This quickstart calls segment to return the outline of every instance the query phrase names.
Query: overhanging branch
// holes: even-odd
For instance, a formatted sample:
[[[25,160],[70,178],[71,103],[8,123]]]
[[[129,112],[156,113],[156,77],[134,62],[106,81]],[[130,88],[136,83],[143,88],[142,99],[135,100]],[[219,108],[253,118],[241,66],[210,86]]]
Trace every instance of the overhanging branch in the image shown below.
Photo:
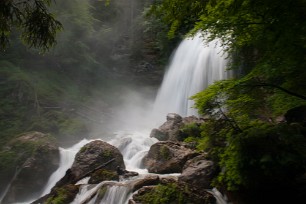
[[[247,86],[256,87],[268,87],[275,88],[284,92],[288,94],[304,100],[306,100],[306,96],[301,95],[297,93],[291,91],[280,86],[274,84],[264,83],[260,83],[258,84],[250,84]]]

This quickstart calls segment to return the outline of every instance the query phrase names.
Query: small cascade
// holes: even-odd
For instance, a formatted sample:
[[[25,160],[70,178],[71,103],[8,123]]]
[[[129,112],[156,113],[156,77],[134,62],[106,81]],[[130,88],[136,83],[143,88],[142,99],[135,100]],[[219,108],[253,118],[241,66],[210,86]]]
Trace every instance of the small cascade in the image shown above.
[[[108,187],[106,192],[103,198],[100,203],[105,204],[124,204],[128,203],[129,194],[131,193],[131,187],[127,185],[115,185]]]
[[[95,201],[97,198],[98,197],[96,193],[101,187],[102,186],[103,186],[105,182],[101,182],[100,184],[95,185],[91,185],[83,184],[80,188],[79,192],[76,196],[73,202],[71,202],[71,204],[92,203],[92,202],[95,203]]]
[[[227,197],[221,194],[222,193],[217,190],[219,189],[214,188],[213,189],[208,191],[209,192],[216,198],[216,204],[228,204]]]
[[[206,88],[210,84],[217,80],[227,79],[229,73],[225,71],[227,61],[222,50],[221,43],[215,40],[206,45],[204,43],[200,32],[193,38],[188,38],[182,41],[182,42],[177,49],[174,54],[157,95],[154,107],[154,113],[164,116],[168,113],[176,113],[184,117],[184,116],[197,115],[196,110],[192,108],[194,102],[188,98],[190,97]]]
[[[192,109],[193,103],[187,98],[204,89],[216,80],[225,79],[230,74],[225,72],[226,60],[223,55],[218,41],[214,41],[205,46],[202,39],[199,34],[192,39],[187,39],[183,41],[174,54],[168,70],[165,76],[161,87],[156,98],[154,109],[155,114],[148,120],[153,128],[159,123],[164,121],[167,114],[171,112],[177,113],[182,116],[197,115],[196,111]],[[122,131],[115,132],[115,136],[111,140],[107,142],[117,147],[123,155],[127,171],[134,171],[139,173],[139,178],[149,173],[145,168],[141,166],[143,158],[148,153],[149,149],[157,140],[149,137],[151,129],[139,131]],[[100,184],[87,184],[88,177],[83,181],[79,181],[77,185],[81,185],[79,192],[72,204],[126,204],[131,196],[132,192],[131,184],[136,178],[129,180],[100,182]],[[43,192],[42,196],[49,192],[50,190],[72,165],[75,155],[83,145],[91,141],[84,140],[68,149],[61,148],[61,163],[59,168],[50,178]]]
[[[58,168],[50,177],[45,187],[44,188],[40,197],[41,197],[49,193],[53,186],[54,187],[56,183],[56,182],[60,180],[65,174],[66,172],[72,165],[76,154],[80,149],[82,147],[89,142],[91,141],[84,139],[78,143],[69,148],[65,149],[63,148],[59,148],[60,152],[60,164]]]
[[[108,142],[117,147],[123,155],[125,164],[127,169],[131,171],[136,171],[140,173],[147,173],[146,169],[142,168],[141,163],[141,162],[143,158],[149,150],[151,146],[152,145],[158,141],[154,138],[150,138],[147,136],[151,134],[149,130],[145,131],[145,130],[141,132],[133,131],[125,132],[127,131],[120,131],[116,133],[116,137],[112,140]]]
[[[113,139],[107,142],[117,147],[123,155],[125,164],[127,170],[132,171],[138,172],[140,174],[148,174],[147,170],[141,166],[141,162],[143,158],[147,153],[151,145],[158,141],[154,138],[149,138],[148,136],[150,132],[148,131],[144,131],[140,132],[136,131],[117,131]],[[131,194],[131,184],[134,180],[124,180],[119,182],[113,181],[109,181],[103,182],[97,185],[91,184],[83,184],[78,194],[72,204],[77,204],[81,203],[92,204],[98,203],[103,204],[123,204],[127,203],[129,198]],[[106,190],[104,196],[102,197],[99,196],[99,191],[103,191]]]

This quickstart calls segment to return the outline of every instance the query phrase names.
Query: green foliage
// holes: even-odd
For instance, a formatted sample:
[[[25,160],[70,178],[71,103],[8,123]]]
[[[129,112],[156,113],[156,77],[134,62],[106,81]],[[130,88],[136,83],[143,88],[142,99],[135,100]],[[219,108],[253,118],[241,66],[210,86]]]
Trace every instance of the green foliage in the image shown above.
[[[168,61],[169,57],[172,53],[181,39],[181,38],[180,34],[173,33],[169,39],[168,31],[170,26],[170,25],[162,19],[160,15],[152,15],[152,8],[153,7],[149,6],[144,10],[143,15],[143,19],[141,23],[140,24],[143,28],[142,36],[143,35],[147,36],[146,37],[145,42],[149,42],[145,44],[147,45],[145,46],[150,46],[150,49],[155,52],[158,57],[157,58],[160,64],[164,65],[169,62]]]
[[[183,0],[165,0],[163,1],[155,1],[151,7],[149,14],[157,16],[168,28],[168,37],[173,39],[176,35],[176,33],[180,33],[185,34],[193,28],[193,24],[198,21],[199,17],[203,11],[203,9],[205,2],[196,0],[191,0],[187,1]]]
[[[54,134],[58,137],[62,137],[66,136],[71,138],[86,132],[86,129],[83,122],[70,111],[63,111],[63,107],[58,103],[62,101],[63,97],[74,99],[80,101],[76,96],[80,94],[77,92],[75,93],[68,89],[72,87],[68,80],[60,80],[64,78],[49,70],[37,72],[32,72],[5,60],[0,60],[0,83],[4,85],[0,87],[0,95],[3,100],[0,101],[0,126],[2,130],[0,134],[1,138],[0,144],[1,148],[8,141],[17,135],[25,131],[31,131],[31,130]]]
[[[6,145],[6,148],[0,149],[0,178],[3,184],[3,185],[7,184],[16,172],[18,172],[28,159],[30,158],[39,151],[40,152],[44,151],[43,147],[45,143],[50,142],[55,142],[55,138],[50,135],[45,135],[39,139],[37,136],[35,140],[20,138],[25,135],[17,135],[15,139],[11,139]],[[30,135],[35,133],[29,132],[24,134]]]
[[[284,124],[274,125],[260,123],[249,128],[242,133],[231,137],[228,144],[220,156],[220,166],[225,170],[218,176],[218,182],[226,183],[228,190],[237,190],[237,188],[242,186],[247,189],[258,190],[264,186],[262,185],[270,186],[287,185],[304,173],[306,169],[306,147],[305,128],[298,125],[288,125]]]
[[[16,28],[20,32],[21,40],[30,47],[35,47],[40,48],[44,51],[48,50],[51,47],[56,43],[56,33],[63,28],[62,27],[61,23],[54,18],[53,14],[49,13],[48,8],[52,1],[50,0],[44,0],[22,1],[15,0],[11,1],[1,1],[0,6],[0,45],[2,49],[6,49],[9,45],[9,40],[13,29]]]
[[[102,169],[95,171],[91,176],[89,183],[93,184],[97,184],[104,181],[117,181],[119,180],[119,176],[118,175],[115,171],[110,171],[105,169]]]
[[[201,137],[196,139],[198,149],[207,151],[212,159],[219,164],[219,168],[222,169],[214,185],[225,185],[228,190],[234,191],[244,189],[259,191],[262,185],[273,186],[277,186],[281,184],[288,184],[306,171],[304,159],[306,155],[304,150],[306,143],[305,132],[304,127],[284,124],[273,124],[271,119],[273,115],[268,104],[274,99],[270,97],[273,92],[265,89],[253,89],[251,84],[254,82],[246,77],[239,80],[227,80],[216,82],[205,90],[192,97],[195,101],[195,105],[198,109],[200,113],[206,115],[210,118],[201,125]],[[284,100],[280,100],[289,107],[298,104],[299,100],[291,100],[289,103]],[[287,110],[286,107],[282,107],[282,111]]]
[[[183,194],[179,189],[176,183],[170,183],[166,185],[162,185],[160,184],[150,192],[140,196],[140,199],[142,203],[153,204],[181,204],[186,203],[186,201]]]
[[[182,128],[179,130],[183,132],[182,133],[190,137],[194,137],[196,138],[200,136],[201,132],[201,128],[199,124],[195,123],[189,123],[191,124],[187,124]]]
[[[252,0],[210,0],[204,1],[196,0],[192,1],[180,0],[167,0],[165,1],[156,1],[151,10],[152,14],[158,16],[171,24],[170,33],[177,32],[178,25],[184,28],[184,22],[188,22],[188,26],[193,26],[192,32],[188,28],[185,33],[189,32],[193,34],[199,31],[203,32],[208,40],[218,38],[222,40],[224,46],[234,59],[231,68],[242,68],[243,75],[248,74],[251,70],[252,72],[247,79],[256,79],[258,83],[263,82],[271,84],[278,85],[301,94],[306,94],[304,87],[305,65],[304,55],[306,47],[306,42],[304,36],[306,27],[305,18],[305,1],[291,1],[281,2],[274,0],[262,0],[258,1]]]
[[[59,188],[55,188],[51,193],[53,195],[46,200],[48,201],[45,201],[45,204],[64,204],[72,202],[75,196],[78,192],[79,188],[80,187],[72,184],[68,184],[63,187]]]
[[[161,158],[159,159],[166,160],[167,160],[171,158],[171,153],[169,149],[165,146],[161,146],[160,149],[160,154]]]

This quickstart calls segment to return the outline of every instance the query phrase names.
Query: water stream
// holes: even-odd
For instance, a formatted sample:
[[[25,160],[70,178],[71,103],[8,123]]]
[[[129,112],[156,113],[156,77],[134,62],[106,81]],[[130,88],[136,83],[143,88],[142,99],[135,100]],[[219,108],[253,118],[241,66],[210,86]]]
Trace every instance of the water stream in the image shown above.
[[[111,141],[106,141],[115,146],[120,150],[124,157],[125,164],[127,170],[139,172],[140,176],[148,174],[147,170],[141,166],[141,161],[148,151],[151,145],[158,141],[149,137],[152,128],[156,128],[156,124],[160,124],[165,121],[167,113],[177,113],[183,116],[197,115],[196,111],[192,108],[193,102],[187,98],[204,89],[214,81],[226,78],[228,74],[225,71],[226,60],[222,53],[222,50],[216,41],[211,42],[208,46],[203,44],[202,39],[199,34],[192,39],[184,39],[175,52],[165,75],[163,82],[156,98],[151,121],[152,126],[151,129],[137,131],[126,131],[122,130],[115,133],[115,137]],[[119,182],[108,181],[95,185],[90,185],[84,180],[78,195],[72,203],[75,204],[85,203],[94,204],[98,203],[107,204],[126,204],[131,195],[130,180],[123,180]],[[42,195],[48,193],[55,183],[63,177],[67,169],[71,167],[74,157],[78,150],[84,145],[90,141],[84,140],[70,148],[65,149],[61,147],[61,161],[60,166],[57,171],[53,173],[43,191]],[[108,186],[104,198],[100,198],[96,192],[104,185]]]
[[[158,121],[160,115],[165,115],[168,113],[177,113],[183,116],[197,115],[197,111],[192,107],[194,103],[188,98],[201,91],[214,81],[228,78],[229,72],[225,71],[225,67],[227,62],[226,57],[220,46],[220,41],[215,40],[206,45],[203,41],[199,32],[194,38],[188,38],[183,40],[175,52],[170,63],[155,101],[154,109],[153,113],[157,114],[156,118]]]
[[[47,194],[51,191],[52,187],[54,187],[57,181],[59,181],[65,174],[68,169],[72,166],[75,156],[80,149],[86,144],[90,142],[89,140],[83,139],[78,143],[69,148],[59,148],[60,152],[60,164],[58,168],[50,177],[42,192],[41,197]]]

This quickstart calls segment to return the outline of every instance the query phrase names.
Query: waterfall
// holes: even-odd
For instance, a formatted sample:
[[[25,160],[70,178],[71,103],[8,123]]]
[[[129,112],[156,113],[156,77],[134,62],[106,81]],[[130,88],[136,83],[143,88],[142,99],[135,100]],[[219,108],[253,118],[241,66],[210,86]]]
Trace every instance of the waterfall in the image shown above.
[[[64,176],[66,172],[72,165],[76,154],[80,149],[82,147],[89,142],[91,141],[84,139],[78,143],[69,148],[65,149],[66,148],[59,148],[60,152],[60,163],[58,169],[50,176],[48,181],[44,188],[40,197],[41,197],[49,193],[52,188],[56,183],[58,181]]]
[[[143,130],[142,132],[136,131],[121,131],[115,132],[115,137],[111,140],[107,142],[115,146],[119,149],[123,156],[124,161],[127,170],[139,172],[140,176],[148,173],[146,169],[141,166],[141,162],[143,158],[147,153],[151,145],[158,141],[154,138],[149,138],[148,136],[150,132]],[[109,181],[98,184],[99,185],[83,184],[81,185],[81,189],[74,200],[71,204],[77,204],[81,203],[92,204],[96,203],[107,204],[127,204],[131,194],[131,187],[130,183],[134,180],[122,180],[121,182]],[[99,197],[97,192],[105,187],[107,189],[103,198]]]
[[[110,204],[122,204],[126,203],[131,190],[128,186],[112,186],[108,188],[103,199],[102,199],[101,203]],[[118,196],[119,195],[121,196]]]
[[[197,111],[191,107],[193,106],[193,101],[189,100],[190,97],[206,88],[210,84],[217,80],[225,79],[229,74],[225,69],[227,61],[221,47],[221,43],[217,40],[215,40],[206,45],[204,43],[200,32],[195,37],[183,40],[175,52],[169,65],[160,88],[157,95],[154,107],[154,113],[162,114],[164,116],[168,113],[176,113],[184,116],[197,115]]]
[[[153,129],[157,123],[163,122],[167,113],[177,113],[182,116],[197,115],[197,112],[192,108],[193,102],[187,98],[204,89],[210,84],[217,80],[225,79],[230,74],[225,71],[226,60],[218,41],[211,41],[208,45],[204,45],[203,38],[198,34],[193,38],[184,39],[175,52],[173,56],[163,80],[160,90],[158,92],[153,110],[154,113],[150,119]],[[132,171],[136,171],[142,176],[148,173],[141,165],[142,160],[149,150],[150,146],[158,140],[149,137],[151,129],[139,131],[124,131],[122,130],[115,132],[115,137],[111,140],[107,142],[117,147],[123,155],[127,170]],[[120,181],[121,182],[109,181],[95,185],[91,185],[86,182],[80,183],[81,187],[79,192],[72,204],[81,203],[85,203],[89,204],[100,203],[110,204],[114,203],[123,204],[127,203],[131,195],[130,180]],[[89,141],[85,140],[68,149],[61,148],[61,163],[59,168],[50,178],[46,186],[42,195],[45,195],[65,173],[65,172],[72,164],[75,155],[79,149]],[[106,191],[103,197],[99,197],[99,189],[106,187]]]

